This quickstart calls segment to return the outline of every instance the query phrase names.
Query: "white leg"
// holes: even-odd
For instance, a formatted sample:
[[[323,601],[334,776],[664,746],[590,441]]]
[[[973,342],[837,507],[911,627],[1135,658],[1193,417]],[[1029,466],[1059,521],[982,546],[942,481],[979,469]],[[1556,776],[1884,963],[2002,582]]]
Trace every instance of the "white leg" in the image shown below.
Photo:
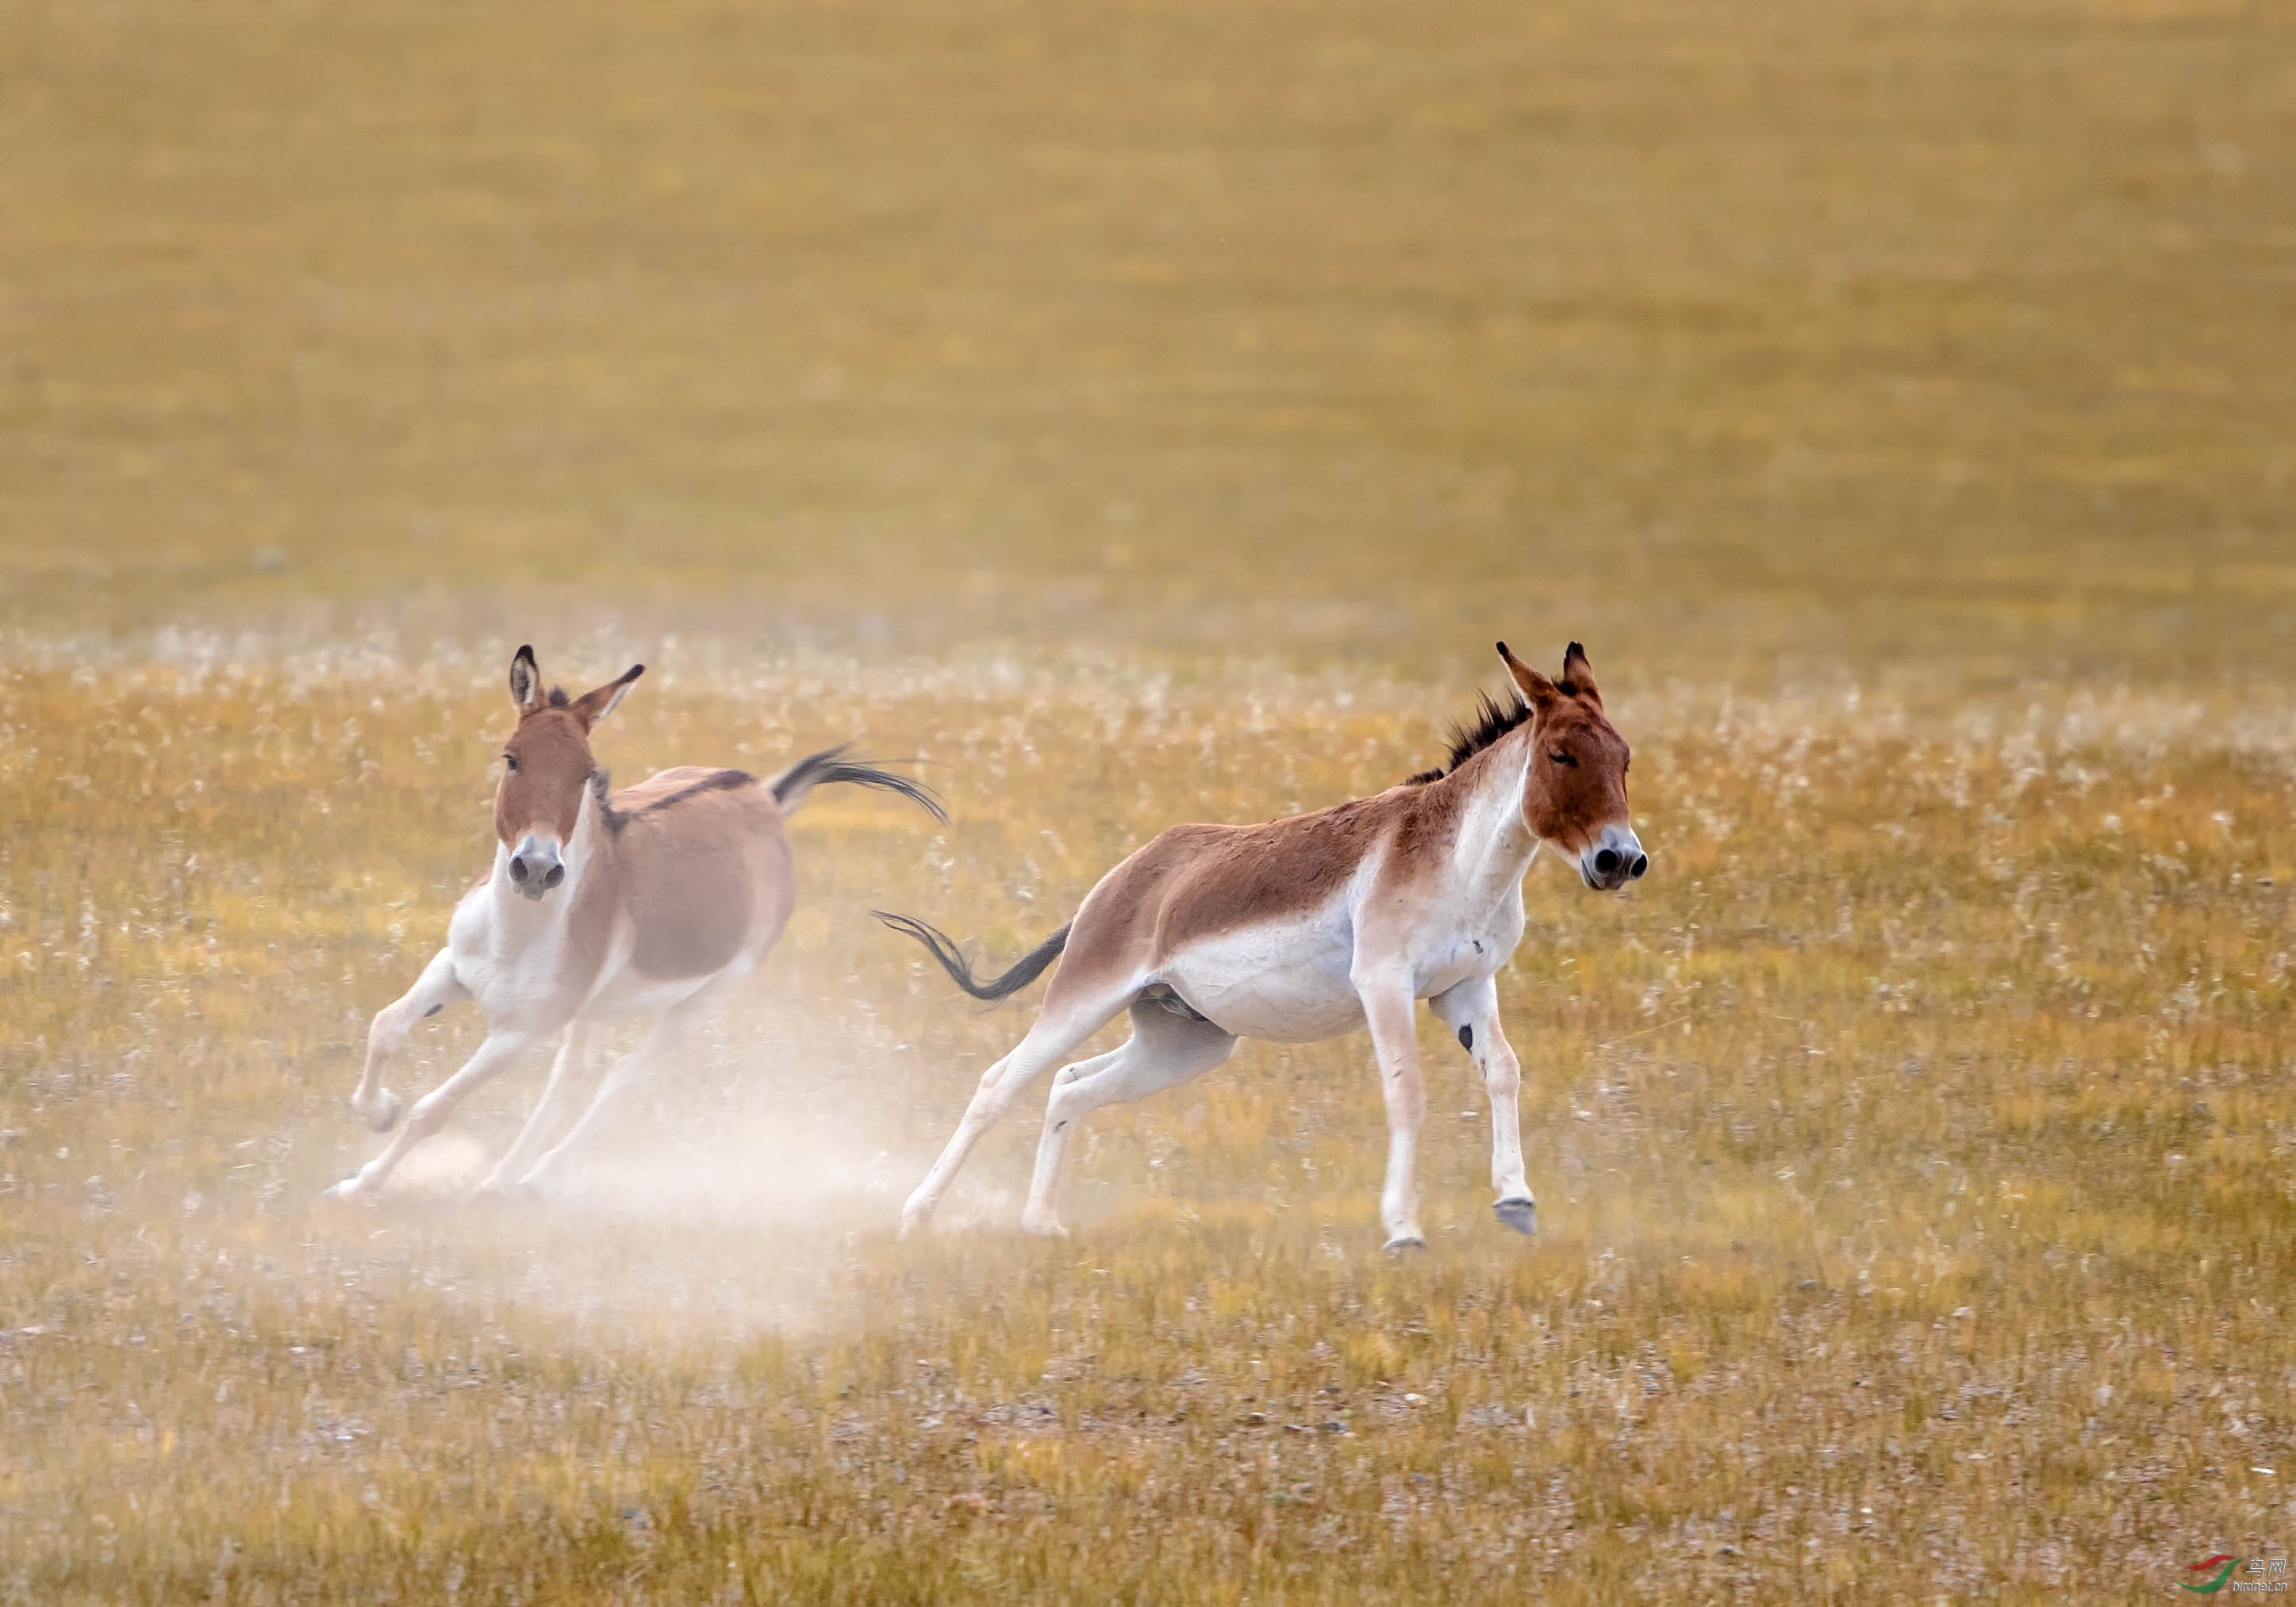
[[[1128,1039],[1126,1044],[1103,1054],[1064,1066],[1054,1076],[1028,1199],[1022,1212],[1021,1225],[1024,1232],[1045,1236],[1065,1236],[1066,1231],[1058,1221],[1054,1201],[1058,1182],[1046,1183],[1048,1166],[1057,1171],[1065,1142],[1066,1119],[1056,1122],[1054,1111],[1064,1087],[1094,1077],[1122,1062],[1133,1045]]]
[[[349,1103],[376,1132],[389,1131],[399,1116],[399,1100],[381,1084],[383,1063],[402,1046],[414,1022],[470,996],[456,978],[449,951],[442,949],[432,957],[413,987],[401,997],[377,1013],[371,1022],[363,1075]]]
[[[1488,978],[1467,981],[1431,1001],[1431,1007],[1472,1058],[1482,1074],[1490,1103],[1492,1123],[1492,1183],[1496,1194],[1494,1210],[1504,1224],[1527,1234],[1536,1229],[1536,1205],[1526,1179],[1521,1152],[1518,1103],[1520,1071],[1517,1057],[1505,1037],[1499,1020],[1495,983]]]
[[[1050,1070],[1113,1017],[1129,994],[1111,998],[1104,997],[1084,1005],[1048,1006],[1019,1045],[984,1073],[957,1128],[928,1174],[904,1205],[901,1232],[906,1235],[923,1226],[978,1139],[1008,1111],[1019,1094],[1037,1077]]]
[[[1416,1216],[1415,1150],[1426,1109],[1415,1033],[1412,992],[1407,980],[1358,978],[1357,986],[1374,1044],[1390,1129],[1388,1165],[1380,1202],[1389,1250],[1423,1248],[1424,1241]]]
[[[565,1104],[572,1079],[586,1067],[601,1030],[595,1023],[577,1021],[570,1026],[565,1039],[553,1062],[543,1093],[515,1140],[479,1187],[480,1194],[506,1194],[531,1167],[545,1136],[555,1125]]]
[[[490,1034],[460,1070],[414,1105],[406,1122],[382,1152],[354,1175],[326,1192],[331,1198],[349,1199],[377,1193],[408,1150],[436,1130],[466,1095],[506,1069],[536,1041],[533,1034],[495,1032]]]
[[[1055,1078],[1048,1104],[1022,1227],[1031,1234],[1062,1234],[1057,1214],[1057,1198],[1065,1154],[1074,1124],[1086,1113],[1109,1104],[1131,1101],[1185,1083],[1221,1063],[1232,1052],[1237,1039],[1206,1021],[1176,1014],[1159,1002],[1137,1002],[1132,1006],[1133,1035],[1118,1051],[1062,1070]]]
[[[631,1088],[656,1070],[661,1062],[685,1042],[715,1001],[719,989],[707,987],[665,1010],[635,1049],[617,1061],[607,1073],[586,1111],[563,1139],[521,1177],[520,1187],[541,1191],[562,1178],[570,1161],[593,1139]]]

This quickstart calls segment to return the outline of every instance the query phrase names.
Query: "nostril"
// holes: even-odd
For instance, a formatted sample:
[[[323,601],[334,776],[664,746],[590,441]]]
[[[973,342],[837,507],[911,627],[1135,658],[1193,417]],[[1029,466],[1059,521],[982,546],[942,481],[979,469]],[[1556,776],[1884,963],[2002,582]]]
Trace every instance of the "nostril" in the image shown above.
[[[1638,879],[1643,876],[1648,868],[1649,863],[1647,857],[1643,855],[1637,855],[1629,867],[1628,874],[1631,879]]]
[[[562,865],[554,865],[542,879],[542,884],[545,890],[554,889],[562,882],[565,873]]]
[[[1607,848],[1601,850],[1595,856],[1594,865],[1598,873],[1607,876],[1616,869],[1620,862],[1620,856],[1614,851]]]
[[[523,883],[528,878],[528,868],[522,857],[514,856],[510,861],[507,868],[511,878],[515,882]]]

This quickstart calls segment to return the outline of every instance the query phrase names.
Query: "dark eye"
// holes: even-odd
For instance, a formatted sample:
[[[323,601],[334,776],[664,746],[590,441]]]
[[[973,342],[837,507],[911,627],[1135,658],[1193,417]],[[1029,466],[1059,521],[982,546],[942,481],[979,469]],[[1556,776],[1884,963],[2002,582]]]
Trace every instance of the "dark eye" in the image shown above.
[[[1560,750],[1549,750],[1547,756],[1552,762],[1558,765],[1575,767],[1577,761],[1570,754]]]
[[[504,756],[507,770],[511,772],[516,772],[519,768],[518,759],[513,756],[506,754]]]

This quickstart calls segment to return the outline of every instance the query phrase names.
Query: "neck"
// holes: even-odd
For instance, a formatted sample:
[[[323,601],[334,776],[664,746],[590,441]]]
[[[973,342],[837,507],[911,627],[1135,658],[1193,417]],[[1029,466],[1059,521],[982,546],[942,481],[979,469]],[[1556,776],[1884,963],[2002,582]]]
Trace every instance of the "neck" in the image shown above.
[[[1468,801],[1462,817],[1456,852],[1460,867],[1472,881],[1519,884],[1541,844],[1523,821],[1522,799],[1534,748],[1529,725],[1511,734],[1472,760],[1456,779],[1468,788]]]

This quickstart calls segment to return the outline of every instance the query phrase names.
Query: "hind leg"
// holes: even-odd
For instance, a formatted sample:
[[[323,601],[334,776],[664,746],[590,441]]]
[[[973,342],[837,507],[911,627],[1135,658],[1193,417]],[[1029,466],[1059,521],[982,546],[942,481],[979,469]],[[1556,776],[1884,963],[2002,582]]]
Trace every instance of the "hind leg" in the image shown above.
[[[664,1011],[636,1047],[612,1064],[586,1109],[564,1138],[522,1175],[521,1187],[541,1191],[561,1177],[572,1158],[594,1138],[628,1093],[689,1038],[724,989],[713,985],[697,991]]]
[[[904,1206],[901,1232],[906,1235],[922,1228],[979,1138],[1004,1115],[1029,1082],[1052,1069],[1116,1015],[1134,990],[1131,986],[1048,1004],[1021,1043],[986,1072],[947,1145]]]
[[[595,1024],[577,1020],[570,1025],[565,1039],[553,1062],[543,1093],[515,1140],[476,1191],[481,1195],[506,1195],[531,1167],[544,1140],[556,1122],[566,1103],[571,1079],[586,1067],[602,1029]]]
[[[413,987],[402,996],[376,1013],[371,1023],[363,1074],[350,1100],[353,1109],[377,1132],[387,1132],[396,1124],[400,1108],[399,1100],[381,1084],[384,1062],[402,1046],[414,1022],[471,996],[456,977],[450,950],[441,948],[430,960]]]
[[[1028,1203],[1022,1218],[1024,1230],[1043,1234],[1062,1234],[1056,1202],[1066,1152],[1074,1125],[1083,1115],[1106,1105],[1131,1101],[1188,1082],[1226,1060],[1238,1040],[1209,1021],[1176,1013],[1160,1002],[1143,1001],[1132,1005],[1133,1037],[1116,1052],[1061,1070],[1050,1095]]]

